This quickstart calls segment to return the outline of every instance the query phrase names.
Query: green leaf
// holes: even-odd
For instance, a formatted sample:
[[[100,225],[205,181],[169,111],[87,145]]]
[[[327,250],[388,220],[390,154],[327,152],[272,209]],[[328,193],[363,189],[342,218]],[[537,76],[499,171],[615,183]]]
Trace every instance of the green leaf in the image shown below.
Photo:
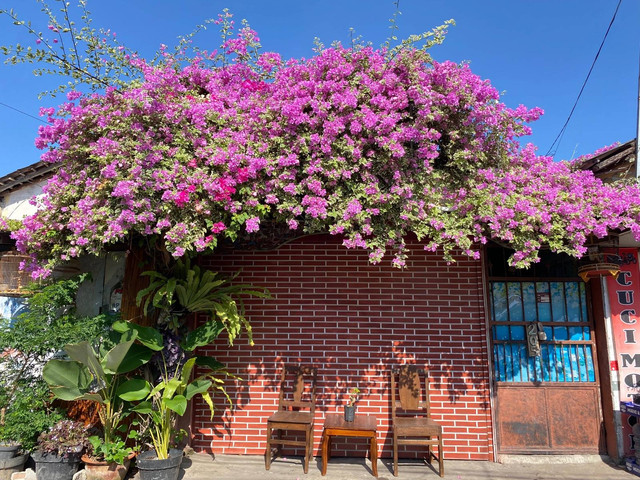
[[[155,351],[159,351],[163,349],[163,340],[162,335],[156,328],[141,326],[129,321],[119,320],[113,324],[113,329],[119,332],[124,333],[131,331],[133,331],[137,334],[136,339],[145,346]]]
[[[135,412],[142,414],[150,414],[153,412],[152,403],[149,401],[144,401],[146,402],[141,402],[135,406],[132,410]]]
[[[130,379],[121,384],[117,390],[116,393],[120,398],[126,401],[138,401],[147,397],[151,390],[151,386],[150,383],[143,379]]]
[[[188,333],[181,345],[182,348],[187,351],[193,351],[198,347],[207,345],[213,342],[225,328],[224,324],[219,320],[209,320],[204,324]]]
[[[197,394],[206,392],[212,386],[212,382],[208,380],[196,380],[189,384],[186,389],[185,396],[187,400],[191,400],[192,397]]]
[[[213,402],[208,392],[206,391],[202,393],[202,397],[209,407],[211,413],[210,418],[212,421],[214,414],[214,407]]]
[[[104,378],[104,373],[102,365],[93,348],[87,341],[84,341],[76,344],[69,344],[65,346],[65,350],[71,359],[83,365],[88,368],[92,375],[96,376],[98,378]]]
[[[166,386],[166,383],[164,382],[159,382],[152,390],[149,395],[149,397],[153,397],[154,396],[159,392],[163,390]]]
[[[183,384],[187,384],[191,375],[192,370],[196,362],[196,358],[189,358],[185,363],[182,369],[181,375],[181,379],[183,383]]]
[[[143,298],[148,295],[149,295],[165,282],[163,281],[157,280],[156,281],[152,281],[148,287],[144,289],[140,290],[136,296],[136,306],[140,306]],[[157,272],[143,272],[142,275],[152,276],[149,274]],[[146,313],[146,307],[148,302],[148,298],[146,303],[145,301],[145,315]],[[164,280],[164,276],[163,279]]]
[[[102,360],[102,365],[106,373],[115,374],[119,372],[119,369],[124,359],[125,359],[135,340],[133,339],[115,345],[111,350],[110,349]]]
[[[56,398],[67,401],[71,401],[79,399],[83,394],[80,390],[76,388],[60,387],[50,387],[51,391]]]
[[[74,361],[52,359],[45,366],[42,374],[44,379],[50,387],[55,396],[63,400],[74,400],[86,394],[93,378],[87,367],[78,362]]]
[[[177,282],[176,278],[172,277],[167,281],[166,288],[166,293],[167,303],[171,305],[173,302],[173,297]]]
[[[164,400],[163,402],[167,408],[175,412],[180,416],[181,416],[185,413],[187,405],[187,401],[185,397],[181,395],[177,395],[173,398]]]
[[[85,400],[99,403],[100,404],[106,404],[105,400],[102,397],[102,396],[97,393],[86,393],[75,399],[77,400]]]
[[[164,400],[165,399],[169,399],[173,397],[177,389],[182,386],[182,382],[179,378],[175,377],[165,383],[165,388],[162,396]]]
[[[125,373],[130,372],[149,362],[155,352],[144,346],[137,344],[133,344],[122,361],[118,369],[117,373]]]
[[[209,368],[214,371],[216,371],[224,369],[225,365],[220,362],[213,357],[201,356],[196,356],[196,365],[201,366],[205,366]]]

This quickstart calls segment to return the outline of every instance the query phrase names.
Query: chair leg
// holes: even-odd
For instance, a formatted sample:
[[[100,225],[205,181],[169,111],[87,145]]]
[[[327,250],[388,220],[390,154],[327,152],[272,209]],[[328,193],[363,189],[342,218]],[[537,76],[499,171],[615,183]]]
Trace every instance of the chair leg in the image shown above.
[[[397,477],[398,475],[398,451],[397,436],[395,431],[394,430],[393,437],[393,475]]]
[[[309,446],[310,432],[308,428],[306,431],[305,429],[305,452],[303,464],[304,466],[304,473],[306,474],[308,473],[309,461]]]
[[[283,456],[282,452],[283,444],[279,441],[282,440],[283,433],[282,429],[277,429],[276,433],[278,440],[277,444],[276,445],[276,456],[281,457]]]
[[[310,463],[313,459],[313,437],[314,433],[313,426],[311,426],[309,430],[308,454],[308,456]]]
[[[444,477],[444,458],[442,441],[442,437],[440,434],[438,437],[438,455],[439,469],[439,473],[440,477]]]
[[[272,430],[271,426],[267,426],[267,438],[265,456],[265,469],[268,470],[270,469],[271,461],[271,442]]]
[[[430,444],[428,444],[427,447],[427,462],[430,466],[432,463],[432,454],[433,456],[432,448]],[[429,439],[430,441],[432,437],[429,437]]]

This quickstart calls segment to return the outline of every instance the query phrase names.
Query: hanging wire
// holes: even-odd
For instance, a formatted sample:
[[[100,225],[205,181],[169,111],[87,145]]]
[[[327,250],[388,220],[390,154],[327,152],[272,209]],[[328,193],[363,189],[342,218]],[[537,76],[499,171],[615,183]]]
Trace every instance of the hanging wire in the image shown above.
[[[586,77],[583,83],[578,95],[565,123],[548,150],[544,156],[555,155],[571,118],[574,112],[584,90],[592,72],[610,31],[622,2],[622,0],[619,0],[608,27],[605,33],[599,48],[596,54]],[[556,148],[554,151],[554,145]]]
[[[28,113],[16,108],[2,102],[0,102],[0,105],[13,110],[24,115],[34,119],[43,123],[48,124],[49,122]]]

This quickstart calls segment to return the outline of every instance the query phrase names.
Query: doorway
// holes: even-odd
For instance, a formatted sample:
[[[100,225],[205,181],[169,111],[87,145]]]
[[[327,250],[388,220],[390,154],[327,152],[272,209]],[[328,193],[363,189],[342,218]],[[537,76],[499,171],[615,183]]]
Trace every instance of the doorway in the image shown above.
[[[498,454],[600,454],[603,443],[602,418],[598,369],[593,324],[589,309],[587,286],[578,278],[499,277],[489,276],[490,331]]]

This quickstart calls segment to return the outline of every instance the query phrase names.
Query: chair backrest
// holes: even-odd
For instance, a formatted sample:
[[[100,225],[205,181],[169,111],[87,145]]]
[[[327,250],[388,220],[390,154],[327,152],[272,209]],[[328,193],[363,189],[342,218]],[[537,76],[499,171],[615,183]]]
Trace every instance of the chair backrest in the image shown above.
[[[316,400],[317,368],[308,366],[294,365],[296,366],[284,366],[282,372],[280,385],[279,402],[278,410],[296,410],[309,409],[312,414],[315,412]]]
[[[426,369],[420,368],[414,365],[405,365],[392,370],[391,377],[392,417],[395,418],[398,410],[431,417],[430,407],[428,374]]]

